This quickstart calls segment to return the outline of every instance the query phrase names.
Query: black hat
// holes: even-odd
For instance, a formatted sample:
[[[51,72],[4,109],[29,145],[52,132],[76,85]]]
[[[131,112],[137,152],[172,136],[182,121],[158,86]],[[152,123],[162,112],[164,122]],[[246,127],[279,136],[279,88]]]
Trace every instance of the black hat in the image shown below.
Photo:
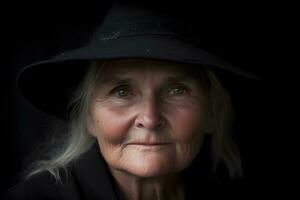
[[[17,77],[17,86],[24,97],[27,100],[36,108],[48,114],[64,119],[70,93],[77,85],[81,79],[86,67],[91,60],[125,59],[130,58],[158,59],[169,61],[173,61],[195,65],[195,67],[206,67],[218,73],[219,77],[230,82],[235,79],[261,80],[259,78],[236,67],[205,51],[199,47],[199,42],[202,39],[199,34],[199,24],[194,20],[187,16],[178,15],[176,12],[172,12],[172,8],[165,9],[160,6],[140,4],[136,3],[119,3],[114,5],[101,24],[92,35],[88,44],[76,49],[62,53],[50,59],[34,63],[23,68],[19,73]]]

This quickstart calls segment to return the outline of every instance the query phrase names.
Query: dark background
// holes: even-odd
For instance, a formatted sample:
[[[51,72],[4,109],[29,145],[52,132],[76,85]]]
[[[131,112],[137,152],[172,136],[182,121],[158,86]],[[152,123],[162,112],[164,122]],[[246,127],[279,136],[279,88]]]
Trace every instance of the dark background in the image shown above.
[[[284,84],[288,80],[282,69],[289,69],[283,57],[286,47],[284,47],[286,36],[284,32],[289,30],[285,18],[285,8],[280,5],[255,3],[251,4],[221,4],[207,5],[203,3],[197,5],[199,21],[203,24],[203,30],[207,36],[203,45],[205,49],[231,63],[257,75],[265,80],[261,85],[250,91],[246,91],[240,97],[243,101],[240,106],[242,110],[237,112],[240,119],[238,128],[243,134],[236,137],[241,150],[245,174],[245,179],[239,183],[250,193],[263,192],[263,194],[276,194],[283,190],[281,185],[288,183],[289,173],[286,167],[292,164],[288,161],[289,153],[289,144],[282,135],[283,122],[285,117],[283,113],[286,108],[286,96],[288,92]],[[1,145],[1,166],[0,189],[1,193],[19,181],[19,173],[28,163],[28,157],[43,138],[42,132],[47,129],[49,117],[31,107],[20,95],[15,87],[15,76],[22,67],[39,60],[45,59],[66,50],[76,48],[83,39],[100,21],[112,4],[111,0],[104,1],[91,1],[87,3],[74,3],[66,5],[41,3],[32,5],[18,2],[16,7],[13,3],[2,8],[7,9],[7,14],[1,18],[4,22],[2,26],[3,62],[0,75],[2,93],[1,98],[1,126],[2,130]],[[190,5],[195,8],[195,4],[188,2],[184,5]],[[270,187],[274,189],[266,189]]]

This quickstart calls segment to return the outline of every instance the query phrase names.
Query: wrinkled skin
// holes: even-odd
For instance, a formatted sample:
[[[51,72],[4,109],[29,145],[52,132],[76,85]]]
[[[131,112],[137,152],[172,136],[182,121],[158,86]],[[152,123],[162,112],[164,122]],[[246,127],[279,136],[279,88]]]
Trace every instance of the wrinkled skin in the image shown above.
[[[169,179],[175,180],[176,174],[188,166],[199,152],[208,122],[209,105],[208,86],[204,71],[200,80],[196,80],[183,71],[185,65],[153,60],[122,60],[111,62],[99,81],[92,95],[92,101],[90,109],[90,119],[88,125],[89,132],[98,140],[100,149],[112,173],[125,190],[134,190],[137,195],[144,184],[147,191],[158,191],[165,187],[162,183],[167,183]],[[150,189],[152,184],[155,189]]]

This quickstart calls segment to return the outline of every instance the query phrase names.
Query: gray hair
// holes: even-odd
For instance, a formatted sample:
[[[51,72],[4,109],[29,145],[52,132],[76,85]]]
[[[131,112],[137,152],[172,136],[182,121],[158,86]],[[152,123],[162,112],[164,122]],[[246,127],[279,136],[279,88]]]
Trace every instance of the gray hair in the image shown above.
[[[41,172],[46,171],[53,175],[56,181],[61,181],[60,168],[67,172],[67,165],[76,160],[84,153],[90,149],[95,141],[95,139],[88,133],[87,126],[87,121],[91,99],[91,93],[95,86],[97,81],[108,63],[107,61],[102,61],[100,66],[96,61],[90,63],[90,65],[84,78],[73,94],[69,106],[72,109],[69,115],[69,120],[66,124],[67,128],[63,135],[62,141],[58,139],[59,145],[52,145],[49,151],[47,152],[48,158],[34,162],[30,168],[26,178],[30,177]],[[230,96],[216,76],[214,72],[207,70],[206,71],[207,76],[210,83],[210,97],[212,113],[211,128],[212,139],[211,148],[211,153],[213,164],[212,172],[216,172],[217,167],[220,162],[224,162],[227,167],[228,171],[230,177],[242,177],[242,170],[240,154],[238,149],[231,136],[232,132],[232,127],[234,116],[234,112],[232,102]]]

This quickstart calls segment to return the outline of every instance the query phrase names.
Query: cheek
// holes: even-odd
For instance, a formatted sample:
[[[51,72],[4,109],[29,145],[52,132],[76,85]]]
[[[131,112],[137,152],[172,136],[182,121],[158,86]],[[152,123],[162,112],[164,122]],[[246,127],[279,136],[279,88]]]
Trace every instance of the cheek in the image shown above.
[[[181,170],[185,168],[192,162],[199,151],[201,147],[205,128],[206,124],[204,114],[199,110],[194,109],[191,110],[187,109],[183,109],[173,117],[172,124],[172,130],[173,136],[176,141],[176,158],[174,166],[176,166]]]
[[[172,127],[173,133],[176,139],[183,142],[188,141],[192,139],[197,135],[203,133],[206,125],[205,115],[202,108],[197,107],[193,107],[195,108],[185,108],[177,109],[176,112],[172,113],[171,114],[169,118]]]
[[[128,114],[126,114],[125,110],[121,108],[107,107],[106,108],[102,108],[97,110],[94,114],[95,120],[96,118],[97,128],[97,137],[104,137],[109,141],[115,143],[117,143],[123,140],[126,136],[126,134],[130,124],[128,118]]]

